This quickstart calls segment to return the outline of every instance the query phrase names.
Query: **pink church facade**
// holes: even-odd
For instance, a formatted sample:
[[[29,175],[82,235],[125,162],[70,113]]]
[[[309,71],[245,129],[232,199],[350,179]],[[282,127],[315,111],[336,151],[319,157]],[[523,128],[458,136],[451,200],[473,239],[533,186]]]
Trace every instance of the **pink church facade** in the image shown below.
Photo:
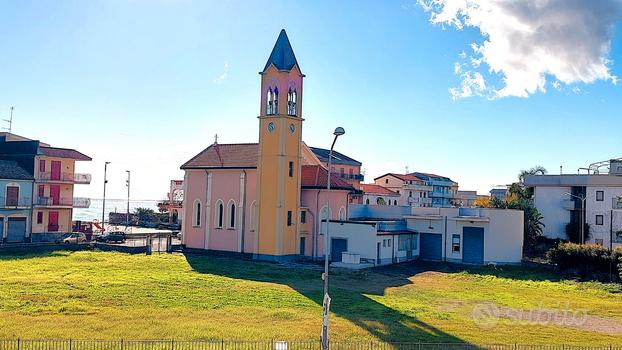
[[[181,167],[185,171],[184,182],[185,187],[184,194],[183,243],[187,248],[212,251],[248,254],[255,254],[257,247],[257,224],[258,220],[257,189],[257,144],[218,144],[214,143]],[[347,209],[351,197],[355,192],[354,188],[334,174],[331,175],[331,189],[329,197],[327,187],[328,172],[318,159],[313,157],[310,149],[303,143],[303,158],[301,174],[300,210],[296,218],[300,223],[300,229],[297,238],[299,257],[313,259],[322,258],[324,254],[324,233],[326,229],[327,200],[330,199],[330,220],[346,220],[348,216]]]

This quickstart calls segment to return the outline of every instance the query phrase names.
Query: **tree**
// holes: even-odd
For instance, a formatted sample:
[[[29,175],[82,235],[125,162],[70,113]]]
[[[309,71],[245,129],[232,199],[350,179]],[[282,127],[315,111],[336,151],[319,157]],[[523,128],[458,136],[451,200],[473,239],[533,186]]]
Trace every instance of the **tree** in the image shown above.
[[[477,207],[484,208],[491,208],[491,198],[489,197],[479,197],[474,201],[474,205]]]
[[[547,174],[547,170],[542,166],[537,165],[527,170],[521,170],[518,177],[519,177],[519,182],[522,183],[524,182],[524,177],[527,175],[543,175]]]
[[[522,170],[519,174],[519,181],[508,186],[508,190],[506,195],[503,199],[495,198],[490,199],[488,203],[480,203],[490,205],[488,206],[475,204],[479,207],[486,207],[504,209],[511,209],[522,210],[524,213],[524,251],[531,251],[536,245],[538,237],[542,236],[545,225],[542,221],[543,216],[534,205],[532,199],[533,194],[531,189],[525,187],[523,180],[526,175],[547,174],[546,169],[541,166],[535,166],[528,170]]]
[[[145,208],[139,207],[134,210],[134,214],[138,217],[139,221],[146,222],[150,222],[155,221],[155,220],[157,216],[154,210],[149,208]]]

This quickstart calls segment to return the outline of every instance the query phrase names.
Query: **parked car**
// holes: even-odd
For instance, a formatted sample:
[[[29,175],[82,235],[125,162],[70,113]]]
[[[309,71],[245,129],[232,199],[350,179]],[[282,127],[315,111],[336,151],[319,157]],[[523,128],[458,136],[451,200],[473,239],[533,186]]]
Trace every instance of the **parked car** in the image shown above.
[[[86,242],[87,240],[86,236],[84,233],[80,232],[76,233],[75,232],[73,233],[67,233],[65,234],[55,241],[57,244],[60,243],[70,244],[71,243],[79,243]]]
[[[124,232],[120,231],[115,231],[117,232],[108,232],[101,235],[96,238],[97,243],[98,242],[109,243],[113,242],[117,243],[121,243],[125,242],[126,238],[126,236]]]

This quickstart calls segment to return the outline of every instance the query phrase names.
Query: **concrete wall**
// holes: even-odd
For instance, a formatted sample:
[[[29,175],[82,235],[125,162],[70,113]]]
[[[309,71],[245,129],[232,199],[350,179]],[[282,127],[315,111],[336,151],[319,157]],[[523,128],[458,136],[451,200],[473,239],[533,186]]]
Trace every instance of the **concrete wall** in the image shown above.
[[[449,261],[461,262],[463,249],[463,231],[465,227],[480,227],[484,229],[484,263],[520,263],[522,259],[523,231],[523,212],[519,210],[489,209],[480,208],[476,209],[462,210],[458,208],[413,208],[411,216],[406,216],[407,228],[418,232],[442,234],[443,258]],[[460,252],[452,252],[452,237],[455,233],[460,236]],[[470,216],[460,216],[465,214]]]
[[[571,198],[563,193],[571,193],[571,187],[543,187],[539,186],[534,188],[534,204],[542,215],[545,226],[543,230],[545,236],[551,238],[568,239],[564,228],[570,221],[570,211],[564,208],[564,201]]]
[[[414,241],[414,250],[409,254],[405,251],[399,251],[399,234],[378,234],[374,223],[340,222],[331,222],[330,227],[330,236],[331,240],[334,238],[346,239],[349,253],[359,254],[361,258],[361,263],[366,262],[378,265],[384,265],[406,261],[408,256],[412,259],[416,259],[419,254],[419,243],[417,234],[411,234]],[[378,255],[378,245],[380,245],[380,262],[377,261]]]

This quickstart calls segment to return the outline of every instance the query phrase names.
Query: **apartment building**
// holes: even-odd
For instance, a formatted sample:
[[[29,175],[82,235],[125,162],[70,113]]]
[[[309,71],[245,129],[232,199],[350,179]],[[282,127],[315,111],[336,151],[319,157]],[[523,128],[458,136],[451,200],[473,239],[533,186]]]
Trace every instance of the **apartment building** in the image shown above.
[[[91,175],[75,172],[75,161],[90,161],[91,158],[74,149],[53,147],[43,142],[8,133],[0,133],[0,159],[15,162],[34,178],[32,193],[32,212],[29,235],[27,241],[49,241],[61,234],[71,232],[73,208],[85,208],[90,206],[90,200],[86,198],[80,198],[74,197],[74,185],[89,184],[91,180]]]
[[[361,191],[361,183],[364,179],[364,175],[361,172],[362,163],[348,156],[334,150],[333,149],[331,164],[331,174],[342,179],[347,183],[351,185],[355,190],[350,196],[349,203],[362,204],[364,199]],[[320,163],[327,169],[330,150],[316,147],[308,147]]]
[[[458,189],[458,184],[449,178],[427,173],[415,172],[407,174],[388,173],[374,179],[376,185],[382,186],[401,195],[397,205],[421,207],[450,207],[456,205]]]
[[[543,175],[529,175],[525,177],[524,182],[527,187],[533,188],[535,205],[543,216],[545,237],[567,239],[566,225],[572,223],[580,227],[580,223],[588,223],[590,236],[585,242],[616,246],[622,244],[622,160],[611,160],[610,172],[606,173],[601,172],[584,174]]]
[[[17,162],[13,161],[0,160],[0,243],[19,243],[27,241],[30,235],[30,228],[32,213],[32,192],[34,180],[33,176],[20,166]]]

